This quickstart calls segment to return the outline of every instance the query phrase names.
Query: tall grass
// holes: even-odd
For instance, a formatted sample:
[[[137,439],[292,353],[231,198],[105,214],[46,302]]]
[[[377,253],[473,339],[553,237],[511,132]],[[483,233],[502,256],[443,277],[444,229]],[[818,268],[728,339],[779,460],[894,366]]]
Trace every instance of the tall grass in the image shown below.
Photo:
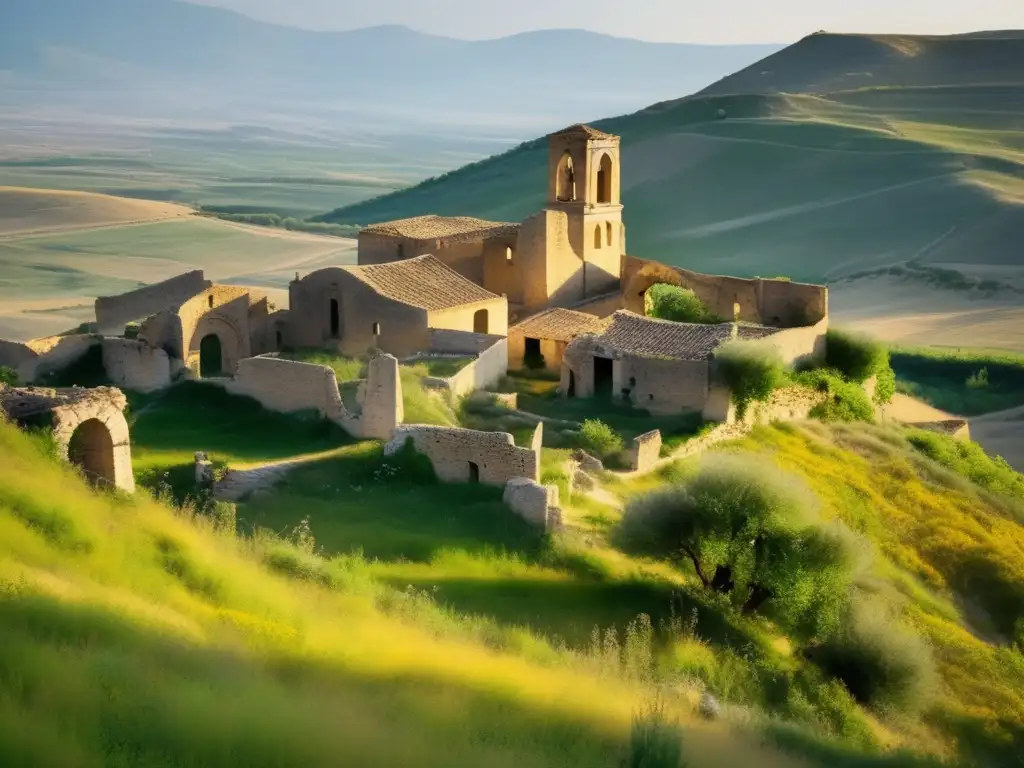
[[[925,347],[897,347],[892,350],[891,361],[900,391],[926,401],[936,407],[953,413],[969,416],[1007,409],[1024,404],[1024,356],[1002,352],[953,348]]]

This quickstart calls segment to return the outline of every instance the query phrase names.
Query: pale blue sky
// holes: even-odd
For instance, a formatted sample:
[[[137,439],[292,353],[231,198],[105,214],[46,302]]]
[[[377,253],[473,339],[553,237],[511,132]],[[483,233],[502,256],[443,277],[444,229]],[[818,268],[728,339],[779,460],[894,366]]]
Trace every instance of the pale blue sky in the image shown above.
[[[495,37],[540,28],[581,28],[645,40],[712,43],[760,42],[790,42],[819,29],[838,32],[882,32],[939,34],[990,29],[1024,28],[1024,0],[191,0],[203,4],[229,7],[260,19],[314,29],[342,30],[381,24],[402,24],[426,32],[470,39]]]

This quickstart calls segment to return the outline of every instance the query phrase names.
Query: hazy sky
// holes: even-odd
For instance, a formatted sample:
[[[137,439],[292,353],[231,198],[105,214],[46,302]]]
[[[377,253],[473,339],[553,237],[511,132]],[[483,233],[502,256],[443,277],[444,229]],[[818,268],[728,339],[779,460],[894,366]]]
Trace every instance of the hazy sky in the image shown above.
[[[540,28],[578,28],[654,41],[721,43],[732,42],[790,42],[819,29],[840,32],[886,32],[938,34],[989,29],[1024,28],[1024,0],[191,0],[199,3],[231,8],[263,20],[309,28],[342,30],[381,24],[402,24],[424,32],[471,39],[494,37]]]

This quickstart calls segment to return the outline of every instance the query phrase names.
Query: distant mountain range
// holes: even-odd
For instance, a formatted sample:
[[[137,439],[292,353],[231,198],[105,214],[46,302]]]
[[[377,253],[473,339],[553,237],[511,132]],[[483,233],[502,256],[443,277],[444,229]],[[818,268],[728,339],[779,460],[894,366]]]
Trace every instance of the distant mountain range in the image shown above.
[[[553,125],[637,108],[654,101],[687,93],[782,48],[778,45],[723,45],[654,44],[575,30],[537,31],[489,41],[466,41],[418,33],[402,26],[383,26],[347,32],[314,32],[260,22],[231,11],[170,0],[1,0],[0,5],[0,106],[60,105],[113,111],[127,115],[248,116],[279,111],[344,119],[361,112],[463,124],[509,124],[512,133],[523,125]]]
[[[596,128],[622,135],[622,187],[629,252],[710,272],[822,280],[907,262],[942,264],[987,278],[1021,277],[1024,263],[1024,31],[1006,31],[947,37],[814,34],[685,98],[660,102],[633,114],[592,122]],[[543,138],[415,186],[323,215],[322,221],[363,225],[427,212],[517,221],[544,205],[547,154]]]

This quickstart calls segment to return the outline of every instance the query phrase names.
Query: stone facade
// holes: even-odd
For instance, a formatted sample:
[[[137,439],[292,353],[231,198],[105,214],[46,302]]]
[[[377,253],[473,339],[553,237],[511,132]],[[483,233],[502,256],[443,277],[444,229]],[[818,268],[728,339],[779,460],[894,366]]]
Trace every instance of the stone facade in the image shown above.
[[[328,348],[349,356],[357,356],[371,349],[378,349],[400,357],[406,357],[429,349],[431,328],[505,335],[507,328],[507,301],[470,282],[430,256],[421,256],[393,263],[355,267],[336,267],[323,269],[291,283],[289,316],[284,335],[288,346]]]
[[[660,453],[662,445],[662,438],[660,430],[653,430],[637,437],[631,442],[629,457],[630,468],[635,471],[645,471],[653,467],[660,458]]]
[[[540,453],[533,448],[518,448],[511,433],[485,432],[461,428],[423,425],[405,425],[398,428],[385,449],[385,455],[393,455],[402,449],[410,439],[417,452],[429,458],[439,479],[444,482],[463,483],[477,482],[504,487],[511,479],[526,478],[539,483]]]
[[[112,297],[99,297],[95,303],[95,309],[98,334],[118,336],[122,335],[128,323],[146,318],[177,306],[199,293],[211,287],[212,283],[204,278],[204,273],[200,270],[195,270],[127,293]]]
[[[152,347],[136,340],[109,337],[102,340],[102,356],[104,369],[112,382],[118,386],[134,391],[145,393],[156,391],[170,386],[172,379],[170,358],[163,349]]]
[[[0,410],[14,422],[26,426],[49,427],[64,458],[81,470],[88,481],[97,486],[112,487],[132,493],[136,487],[132,470],[129,428],[123,413],[128,401],[117,388],[105,387],[90,389],[0,388]]]
[[[445,390],[458,398],[477,390],[485,390],[496,385],[508,371],[507,338],[502,336],[445,330],[430,330],[430,355],[465,356],[474,358],[455,374],[445,379],[428,377],[423,380],[424,385]]]
[[[509,329],[508,342],[508,369],[513,370],[523,369],[530,362],[536,363],[538,355],[543,361],[543,369],[551,371],[560,372],[566,347],[570,341],[582,334],[599,332],[605,324],[601,319],[592,315],[562,308],[552,308],[524,320]]]

